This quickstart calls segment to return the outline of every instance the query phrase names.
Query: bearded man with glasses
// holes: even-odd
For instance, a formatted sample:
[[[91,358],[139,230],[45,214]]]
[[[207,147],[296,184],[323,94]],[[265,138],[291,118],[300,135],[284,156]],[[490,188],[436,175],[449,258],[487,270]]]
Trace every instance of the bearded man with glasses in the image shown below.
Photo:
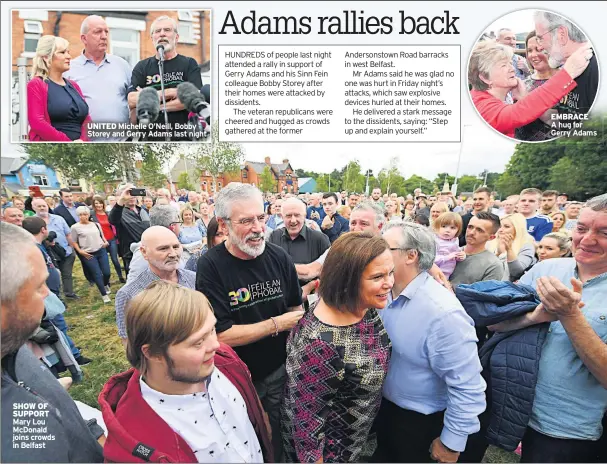
[[[537,43],[544,49],[544,53],[549,56],[549,66],[555,69],[560,68],[571,55],[579,49],[587,46],[588,38],[578,27],[566,19],[559,15],[545,11],[535,11],[534,18]],[[586,69],[575,79],[577,86],[563,98],[557,106],[559,113],[588,113],[594,102],[598,88],[599,76],[598,64],[592,48],[588,48],[586,58],[589,63]]]
[[[198,260],[196,289],[205,294],[212,306],[217,319],[216,328],[219,341],[233,347],[249,368],[254,384],[263,406],[269,417],[272,433],[272,439],[276,462],[282,462],[282,440],[280,432],[280,407],[286,379],[286,342],[290,331],[303,315],[301,291],[295,267],[291,258],[283,249],[265,241],[266,220],[262,193],[252,185],[239,183],[230,183],[218,193],[215,202],[215,214],[221,231],[228,237],[227,241],[212,248]]]

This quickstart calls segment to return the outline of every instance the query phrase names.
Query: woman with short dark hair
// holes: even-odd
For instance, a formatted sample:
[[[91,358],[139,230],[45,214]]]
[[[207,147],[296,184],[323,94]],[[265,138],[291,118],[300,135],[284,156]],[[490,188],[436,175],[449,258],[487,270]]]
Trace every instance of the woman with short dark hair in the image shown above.
[[[383,382],[386,375],[390,357],[391,344],[376,309],[384,309],[394,282],[394,264],[387,243],[381,238],[370,234],[351,232],[343,235],[334,242],[325,261],[320,278],[320,300],[304,316],[292,331],[287,344],[287,379],[282,409],[282,432],[286,461],[291,462],[358,462],[368,437],[371,426],[380,406]]]

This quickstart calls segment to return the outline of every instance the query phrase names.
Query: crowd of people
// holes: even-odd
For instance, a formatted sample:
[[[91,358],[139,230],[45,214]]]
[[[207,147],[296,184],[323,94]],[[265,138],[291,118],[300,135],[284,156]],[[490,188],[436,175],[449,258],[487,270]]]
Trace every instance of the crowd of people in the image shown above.
[[[193,115],[187,110],[177,96],[177,86],[183,82],[189,82],[199,89],[203,88],[200,66],[193,58],[179,54],[176,47],[179,39],[177,20],[168,16],[160,16],[152,22],[149,33],[154,49],[163,46],[163,54],[165,87],[164,98],[161,94],[159,61],[161,57],[160,52],[131,66],[122,57],[108,53],[110,29],[104,19],[96,14],[85,17],[81,25],[80,36],[83,48],[82,53],[72,59],[69,49],[71,44],[64,38],[46,34],[38,40],[31,76],[27,86],[27,115],[29,126],[28,141],[39,142],[82,142],[91,140],[114,141],[127,141],[119,132],[109,137],[88,137],[88,123],[136,123],[139,97],[143,89],[150,87],[158,91],[159,122],[164,123],[164,111],[170,125],[180,124],[185,125]],[[170,140],[191,140],[191,138],[173,136]],[[166,141],[166,137],[150,137],[145,139]]]
[[[558,14],[538,10],[533,17],[535,29],[525,35],[525,58],[515,53],[516,47],[516,34],[509,28],[501,28],[494,39],[485,38],[476,45],[471,54],[468,70],[468,82],[473,103],[481,116],[496,130],[510,137],[525,141],[538,141],[549,140],[559,136],[571,128],[570,123],[560,118],[563,114],[587,114],[593,105],[598,89],[599,76],[598,63],[587,37],[576,25]]]
[[[58,203],[51,198],[13,199],[2,207],[2,438],[4,458],[10,461],[229,462],[480,462],[490,443],[510,451],[521,448],[521,462],[599,462],[606,460],[607,366],[607,323],[603,300],[607,295],[607,193],[584,202],[568,201],[567,194],[528,188],[499,202],[488,187],[479,187],[468,200],[445,191],[426,195],[419,189],[403,197],[374,188],[370,196],[348,192],[264,194],[250,184],[230,183],[217,193],[137,189],[132,184],[121,185],[112,196],[85,195],[81,204],[69,189],[61,189]],[[72,271],[77,254],[86,277],[108,304],[117,281],[125,284],[115,292],[116,325],[131,370],[111,376],[98,396],[107,434],[83,420],[56,377],[67,368],[76,382],[82,379],[81,361],[94,369],[96,362],[83,356],[73,342],[63,316],[66,301],[74,300]],[[10,402],[50,402],[53,416],[54,451],[12,448]]]

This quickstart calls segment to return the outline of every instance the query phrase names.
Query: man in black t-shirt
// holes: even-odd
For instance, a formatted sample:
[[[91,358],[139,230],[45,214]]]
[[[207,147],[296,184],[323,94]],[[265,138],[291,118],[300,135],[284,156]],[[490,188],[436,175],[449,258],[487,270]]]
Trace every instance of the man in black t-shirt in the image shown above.
[[[265,241],[265,218],[262,193],[250,184],[230,183],[220,191],[215,200],[215,214],[220,228],[228,238],[226,242],[212,248],[198,260],[196,289],[205,294],[210,301],[217,319],[216,328],[219,341],[232,346],[248,367],[258,394],[270,420],[276,462],[280,462],[282,454],[282,440],[280,434],[280,406],[286,378],[285,362],[286,358],[286,343],[289,332],[303,315],[301,290],[293,261],[283,249]]]
[[[562,66],[571,55],[586,44],[588,40],[585,34],[575,25],[558,14],[538,10],[534,15],[536,36],[540,44],[549,56],[549,64],[553,69]],[[588,113],[595,99],[598,87],[599,75],[597,60],[594,53],[589,52],[587,59],[589,63],[584,72],[575,79],[577,86],[570,92],[557,104],[558,113],[577,113],[584,114]]]
[[[161,16],[152,23],[150,33],[155,49],[159,44],[164,46],[164,80],[166,107],[169,125],[173,128],[175,124],[186,124],[188,120],[188,112],[177,97],[177,86],[184,82],[189,82],[199,89],[203,86],[199,64],[194,59],[177,53],[176,47],[179,36],[177,29],[177,24],[174,19],[167,16]],[[164,115],[162,103],[159,62],[159,54],[138,62],[133,69],[128,99],[129,108],[131,112],[131,122],[137,122],[137,116],[135,112],[140,91],[144,88],[152,87],[158,91],[161,110],[155,123],[164,124]],[[175,130],[183,134],[171,135],[171,140],[175,141],[192,139],[183,135],[184,130]],[[149,136],[145,140],[154,141],[164,141],[165,137]]]

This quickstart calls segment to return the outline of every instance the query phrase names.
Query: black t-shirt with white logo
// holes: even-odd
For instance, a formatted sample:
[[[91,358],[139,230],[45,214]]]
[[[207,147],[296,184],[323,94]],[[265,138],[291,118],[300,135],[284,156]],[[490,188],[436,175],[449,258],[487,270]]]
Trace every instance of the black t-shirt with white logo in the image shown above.
[[[164,83],[165,89],[170,89],[175,88],[180,84],[184,82],[189,82],[199,89],[202,87],[202,81],[200,68],[195,59],[178,54],[172,59],[164,61]],[[138,87],[142,89],[148,87],[152,87],[157,90],[161,90],[159,65],[157,57],[153,56],[137,63],[133,70],[130,91],[137,91]],[[188,120],[188,111],[184,109],[180,111],[168,112],[168,121],[173,127],[175,123],[182,124],[186,124]],[[155,122],[164,124],[164,113],[161,111]],[[151,136],[146,140],[154,140],[163,141],[164,137],[157,137]],[[188,138],[178,137],[173,137],[172,140],[189,140]]]
[[[598,88],[599,76],[599,72],[596,55],[593,55],[587,67],[582,74],[575,79],[577,86],[570,92],[562,98],[557,107],[559,113],[571,113],[584,114],[588,113],[595,99]]]
[[[229,329],[234,325],[258,323],[286,313],[290,307],[295,307],[302,304],[301,292],[295,267],[289,255],[280,247],[266,242],[264,253],[252,260],[242,260],[230,254],[223,243],[212,248],[198,260],[196,289],[204,294],[209,299],[217,319],[216,329],[219,334]],[[267,337],[248,345],[235,347],[235,351],[247,365],[254,381],[261,380],[281,366],[286,361],[286,342],[289,332],[285,330],[275,337]]]

